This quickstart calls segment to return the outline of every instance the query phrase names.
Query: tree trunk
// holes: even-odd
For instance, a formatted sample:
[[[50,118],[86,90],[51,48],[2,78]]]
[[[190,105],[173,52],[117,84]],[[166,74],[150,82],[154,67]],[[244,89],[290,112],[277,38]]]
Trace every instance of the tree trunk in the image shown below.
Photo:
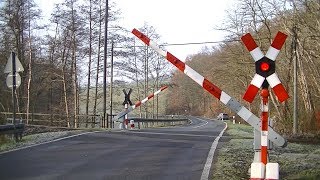
[[[70,124],[69,108],[68,101],[67,87],[66,70],[67,56],[65,55],[69,53],[66,52],[68,47],[67,46],[67,40],[68,34],[65,34],[64,40],[64,44],[62,56],[62,65],[63,63],[62,70],[62,74],[63,90],[64,96],[65,110],[67,121],[67,127],[71,127]]]
[[[89,108],[90,94],[90,90],[91,72],[92,54],[92,0],[90,0],[89,20],[89,54],[88,71],[87,87],[86,98],[86,113],[85,111],[86,117],[86,127],[88,127],[88,120]]]
[[[73,87],[74,105],[74,127],[77,128],[78,126],[78,93],[77,73],[76,60],[76,42],[74,33],[73,31],[73,35],[72,52],[72,79]]]
[[[99,19],[99,31],[98,35],[99,33],[98,40],[98,50],[97,55],[98,53],[97,62],[96,72],[95,83],[95,91],[94,104],[93,111],[94,115],[96,115],[97,109],[98,90],[99,74],[99,70],[101,55],[100,57],[101,51],[101,43],[102,37],[101,39],[102,27],[102,23],[101,18],[102,20],[102,13],[101,15],[102,11],[101,0],[100,0],[99,17],[100,21]]]

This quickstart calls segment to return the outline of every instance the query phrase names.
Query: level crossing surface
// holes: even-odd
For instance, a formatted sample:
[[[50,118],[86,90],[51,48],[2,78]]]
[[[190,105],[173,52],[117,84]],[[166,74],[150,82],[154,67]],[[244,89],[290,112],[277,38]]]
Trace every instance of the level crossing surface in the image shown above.
[[[108,179],[112,180],[135,179],[150,179],[155,180],[166,179],[207,179],[212,172],[211,168],[213,143],[221,133],[226,126],[222,121],[218,121],[208,120],[196,117],[189,117],[191,123],[187,125],[164,128],[157,128],[138,130],[122,130],[91,133],[86,134],[53,142],[11,152],[0,154],[0,179],[28,179],[32,180],[41,179]]]

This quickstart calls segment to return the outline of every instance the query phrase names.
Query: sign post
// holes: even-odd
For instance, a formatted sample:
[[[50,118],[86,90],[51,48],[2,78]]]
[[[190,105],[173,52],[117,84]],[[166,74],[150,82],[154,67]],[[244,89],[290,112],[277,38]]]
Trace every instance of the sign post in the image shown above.
[[[16,124],[16,88],[20,86],[21,82],[21,78],[18,72],[20,72],[24,71],[24,69],[21,63],[18,58],[14,52],[11,52],[11,53],[5,68],[4,71],[4,73],[9,73],[7,77],[6,82],[7,86],[12,89],[12,93],[13,109],[13,121],[14,129],[17,129],[15,128]],[[18,139],[17,135],[16,137],[15,136],[16,140]]]

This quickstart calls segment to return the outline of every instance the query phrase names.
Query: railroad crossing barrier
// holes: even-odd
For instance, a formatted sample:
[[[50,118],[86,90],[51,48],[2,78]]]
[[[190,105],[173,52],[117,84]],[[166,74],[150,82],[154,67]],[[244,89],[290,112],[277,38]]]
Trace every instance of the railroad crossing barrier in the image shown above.
[[[158,118],[160,119],[145,118],[129,117],[128,119],[130,123],[130,129],[135,129],[135,128],[139,129],[148,128],[163,127],[176,126],[190,124],[190,120],[188,118],[182,117],[176,117],[175,119],[169,118]],[[123,130],[122,125],[119,121],[115,121],[115,127]],[[133,125],[132,123],[133,121]]]
[[[134,110],[136,108],[140,106],[146,102],[150,99],[154,97],[154,96],[158,94],[167,88],[167,86],[163,86],[165,87],[162,87],[157,91],[147,97],[141,101],[136,102],[135,104],[129,107],[125,108],[126,109],[119,113],[118,114],[113,120],[113,121],[117,121],[122,123],[128,118],[122,118],[130,112]],[[129,93],[125,93],[125,95],[131,94]],[[124,104],[126,102],[126,98],[125,100]]]
[[[280,147],[284,147],[288,144],[285,139],[277,133],[270,126],[268,129],[268,103],[267,99],[269,94],[264,92],[262,95],[262,121],[234,98],[230,96],[197,72],[169,52],[162,50],[159,45],[151,40],[147,36],[136,29],[132,29],[132,33],[147,45],[154,49],[158,53],[164,57],[171,63],[193,80],[212,95],[218,99],[258,131],[261,132],[261,146],[264,152],[266,148],[268,139]],[[274,61],[278,54],[285,40],[286,35],[282,33],[278,33],[274,41],[268,51],[266,57],[264,57],[259,47],[255,43],[252,37],[246,38],[246,35],[243,41],[250,53],[256,62],[256,70],[257,72],[245,94],[244,99],[252,102],[260,87],[265,87],[268,82],[281,103],[289,97],[275,72],[275,65]],[[260,164],[253,163],[254,168],[259,170],[263,169],[263,178],[265,175],[265,159],[263,159],[262,165]],[[262,153],[261,159],[266,154]],[[257,71],[257,67],[262,69]],[[259,72],[264,71],[262,74]],[[274,165],[269,168],[275,167]],[[272,169],[275,171],[278,169]]]
[[[161,55],[165,57],[166,59],[198,84],[205,90],[218,99],[243,119],[255,129],[261,132],[261,126],[260,119],[237,101],[236,99],[230,96],[208,80],[179,59],[169,52],[162,50],[159,45],[151,40],[145,35],[136,29],[133,29],[132,32],[134,35]],[[268,139],[272,141],[275,144],[280,147],[285,147],[287,144],[286,140],[271,128],[270,127]]]
[[[187,118],[175,118],[177,119],[167,118],[156,119],[146,118],[129,118],[130,122],[132,119],[134,122],[134,123],[138,124],[138,127],[146,128],[157,127],[163,127],[172,126],[188,124],[190,123],[190,120]]]

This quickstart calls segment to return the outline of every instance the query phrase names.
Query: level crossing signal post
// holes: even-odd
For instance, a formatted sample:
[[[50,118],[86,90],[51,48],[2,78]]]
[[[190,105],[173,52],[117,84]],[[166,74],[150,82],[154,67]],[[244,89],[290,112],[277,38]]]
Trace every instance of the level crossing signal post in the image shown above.
[[[133,104],[130,99],[130,96],[132,92],[132,91],[131,87],[128,92],[128,94],[124,88],[123,91],[123,92],[125,96],[124,96],[125,98],[123,103],[122,103],[124,106],[125,111],[129,110],[128,109],[129,104],[131,107]],[[120,129],[127,129],[128,125],[128,114],[125,114],[124,118],[124,122],[119,124],[121,125],[119,126],[121,126]]]
[[[132,32],[134,35],[147,45],[154,49],[156,52],[164,57],[181,71],[193,80],[212,95],[219,100],[233,111],[249,124],[256,130],[260,132],[265,131],[261,129],[261,123],[259,118],[242,105],[234,98],[230,96],[197,72],[169,52],[162,50],[158,44],[154,42],[148,37],[137,29],[133,29]],[[269,74],[264,77],[262,75],[256,74],[245,96],[252,101],[255,96],[264,82],[269,83],[278,98],[279,101],[282,102],[288,98],[288,96],[280,81],[275,73],[268,70],[273,70],[276,64],[269,64],[261,63],[265,61],[258,61],[263,65],[259,65],[260,68],[261,66],[269,71],[268,73],[264,72],[265,74]],[[267,53],[266,57],[269,57],[269,60],[274,61],[280,50],[285,40],[286,35],[281,34],[277,35],[275,40]],[[286,140],[271,128],[266,127],[269,129],[264,134],[263,139],[266,140],[268,139],[280,147],[285,147],[287,144]],[[250,40],[248,44],[249,48],[247,48],[254,51],[249,53],[254,57],[255,61],[260,60],[263,56],[261,51],[257,46],[253,40],[249,38]],[[276,163],[268,163],[266,169],[275,169],[279,165]],[[274,175],[272,171],[268,171],[266,177],[270,177]],[[268,104],[266,100],[264,108],[267,109]],[[264,113],[264,119],[268,119],[267,115],[268,114]],[[259,166],[264,165],[263,163],[259,164],[252,164]],[[270,66],[274,65],[271,69]],[[264,130],[265,128],[265,122],[264,124]],[[263,176],[265,175],[263,170]],[[264,179],[263,177],[258,179]],[[262,142],[265,144],[265,141]],[[269,69],[267,65],[269,65]],[[266,58],[263,59],[267,60]]]
[[[255,62],[255,67],[256,73],[253,78],[243,97],[243,99],[251,103],[254,99],[260,88],[262,89],[260,94],[261,98],[261,137],[260,141],[261,145],[260,154],[260,162],[253,162],[251,165],[251,179],[279,179],[279,167],[278,163],[268,163],[268,145],[269,107],[268,102],[269,96],[269,92],[268,88],[271,87],[277,98],[279,102],[283,102],[289,98],[288,94],[275,72],[275,60],[279,53],[287,37],[287,35],[279,31],[273,41],[271,45],[266,54],[264,55],[254,40],[250,33],[247,34],[241,37],[241,39],[253,58]]]
[[[239,102],[234,98],[229,95],[225,92],[220,89],[215,85],[207,79],[169,52],[162,50],[158,44],[153,41],[148,37],[137,29],[133,29],[132,32],[134,35],[147,45],[154,49],[156,52],[164,57],[181,71],[193,80],[205,90],[209,92],[211,95],[219,100],[249,124],[256,130],[261,132],[260,119],[251,112]],[[271,128],[270,127],[268,139],[276,145],[280,147],[285,147],[287,144],[286,140]],[[120,112],[118,116],[122,115]]]
[[[113,121],[117,121],[121,123],[124,123],[127,119],[128,121],[127,114],[143,104],[154,97],[155,96],[162,92],[163,90],[167,89],[167,86],[164,86],[160,88],[160,89],[146,97],[142,100],[141,101],[137,101],[133,106],[130,100],[130,95],[132,90],[130,89],[128,93],[124,90],[123,91],[125,95],[125,99],[123,103],[124,106],[125,104],[125,109],[121,112],[117,114]],[[128,106],[129,105],[131,106]]]

